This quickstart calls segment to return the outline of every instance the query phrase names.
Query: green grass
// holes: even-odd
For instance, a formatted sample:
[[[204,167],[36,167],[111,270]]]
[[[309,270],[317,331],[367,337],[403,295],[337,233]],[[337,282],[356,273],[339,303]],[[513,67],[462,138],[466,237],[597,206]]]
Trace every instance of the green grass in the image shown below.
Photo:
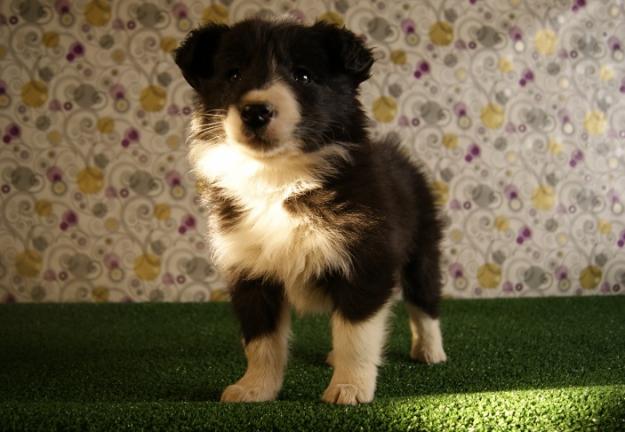
[[[442,323],[449,363],[429,367],[408,360],[409,334],[404,309],[398,306],[384,366],[380,372],[375,402],[351,408],[331,406],[320,402],[320,396],[330,379],[331,369],[323,363],[330,346],[327,317],[296,318],[289,367],[279,401],[259,404],[221,404],[216,402],[222,389],[242,374],[245,364],[237,327],[228,304],[202,304],[0,305],[0,430],[283,430],[346,431],[369,430],[598,430],[625,430],[625,297],[549,299],[444,301]]]

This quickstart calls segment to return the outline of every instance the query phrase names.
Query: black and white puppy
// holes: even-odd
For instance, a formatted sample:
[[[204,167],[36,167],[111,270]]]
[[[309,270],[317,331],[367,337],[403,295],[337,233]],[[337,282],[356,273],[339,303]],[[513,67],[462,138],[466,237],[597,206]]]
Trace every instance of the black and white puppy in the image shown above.
[[[408,308],[412,333],[411,357],[430,364],[446,361],[438,319],[441,281],[439,264],[441,227],[431,190],[422,174],[392,139],[373,141],[367,133],[367,119],[357,98],[360,83],[368,79],[373,61],[371,51],[350,31],[321,22],[308,27],[288,21],[250,19],[231,26],[209,24],[191,32],[175,53],[175,61],[196,94],[196,108],[190,125],[189,156],[196,175],[206,184],[205,199],[210,209],[208,221],[215,262],[228,278],[234,310],[241,324],[248,364],[244,377],[224,390],[221,401],[263,401],[275,399],[281,389],[287,359],[291,306],[298,312],[330,311],[333,349],[327,357],[335,372],[322,400],[346,405],[372,401],[394,289],[400,285]]]

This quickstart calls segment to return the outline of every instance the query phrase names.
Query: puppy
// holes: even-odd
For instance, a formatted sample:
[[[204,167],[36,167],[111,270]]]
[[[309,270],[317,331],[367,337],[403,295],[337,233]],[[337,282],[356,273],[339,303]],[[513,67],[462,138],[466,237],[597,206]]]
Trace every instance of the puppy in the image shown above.
[[[220,400],[229,402],[274,400],[282,385],[287,358],[291,306],[298,312],[330,312],[333,349],[327,357],[335,371],[322,399],[329,403],[356,404],[373,400],[394,288],[401,285],[409,313],[412,336],[411,357],[430,364],[446,361],[438,319],[441,284],[439,243],[442,235],[434,199],[425,178],[390,137],[377,143],[368,136],[366,116],[358,99],[359,85],[368,78],[374,61],[370,50],[350,31],[321,22],[308,27],[288,21],[249,19],[232,26],[211,24],[192,31],[175,52],[175,61],[197,96],[189,134],[189,159],[196,174],[205,184],[204,198],[209,208],[208,222],[215,263],[229,280],[232,305],[241,325],[248,366],[242,378],[225,389]]]

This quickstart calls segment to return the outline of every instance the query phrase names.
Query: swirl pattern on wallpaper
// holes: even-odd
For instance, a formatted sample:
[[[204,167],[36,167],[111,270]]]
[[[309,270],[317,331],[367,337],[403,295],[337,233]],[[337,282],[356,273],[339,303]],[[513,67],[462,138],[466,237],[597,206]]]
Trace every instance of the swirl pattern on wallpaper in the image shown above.
[[[0,25],[0,292],[0,301],[200,301],[226,298],[225,288],[210,260],[198,190],[185,159],[184,130],[190,114],[192,93],[174,66],[170,53],[191,28],[207,21],[232,22],[254,15],[271,16],[288,14],[305,22],[321,19],[345,26],[364,36],[377,54],[374,76],[363,88],[362,100],[375,121],[374,134],[397,133],[429,171],[448,224],[446,245],[445,294],[452,297],[617,294],[625,293],[625,6],[622,0],[579,0],[335,1],[241,0],[203,1],[9,0],[1,2]]]

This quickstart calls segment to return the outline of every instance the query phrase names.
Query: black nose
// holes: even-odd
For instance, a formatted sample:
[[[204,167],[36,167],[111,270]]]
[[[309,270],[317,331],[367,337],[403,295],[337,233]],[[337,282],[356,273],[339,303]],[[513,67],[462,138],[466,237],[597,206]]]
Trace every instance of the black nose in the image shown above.
[[[241,117],[245,125],[251,129],[259,129],[267,125],[271,119],[274,113],[272,108],[269,104],[257,103],[249,104],[243,106],[241,110]]]

